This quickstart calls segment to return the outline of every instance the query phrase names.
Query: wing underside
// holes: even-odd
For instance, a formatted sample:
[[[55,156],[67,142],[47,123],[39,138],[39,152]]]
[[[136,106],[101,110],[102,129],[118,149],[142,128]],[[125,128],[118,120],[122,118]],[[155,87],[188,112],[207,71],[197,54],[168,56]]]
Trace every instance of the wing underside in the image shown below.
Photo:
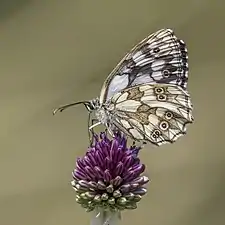
[[[148,141],[154,144],[159,145],[166,143],[171,143],[177,140],[178,138],[186,133],[186,126],[188,123],[192,123],[193,119],[192,112],[192,104],[188,93],[181,88],[175,85],[159,84],[145,84],[126,89],[116,94],[112,99],[108,109],[113,116],[113,125],[136,141]]]

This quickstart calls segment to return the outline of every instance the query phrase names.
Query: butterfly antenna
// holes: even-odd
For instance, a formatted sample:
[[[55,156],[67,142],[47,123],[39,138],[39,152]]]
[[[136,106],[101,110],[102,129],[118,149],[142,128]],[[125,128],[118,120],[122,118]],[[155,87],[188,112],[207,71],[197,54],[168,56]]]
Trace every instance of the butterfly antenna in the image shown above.
[[[57,112],[61,112],[70,107],[77,105],[82,104],[87,108],[87,105],[90,103],[87,101],[80,101],[82,102],[77,102],[65,105],[60,107],[53,110],[53,114],[54,116]]]

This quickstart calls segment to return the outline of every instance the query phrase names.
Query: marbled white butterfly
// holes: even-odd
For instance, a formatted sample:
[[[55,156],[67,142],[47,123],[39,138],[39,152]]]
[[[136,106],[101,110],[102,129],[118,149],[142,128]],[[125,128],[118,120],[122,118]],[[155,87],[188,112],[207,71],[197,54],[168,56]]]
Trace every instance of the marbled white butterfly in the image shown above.
[[[179,137],[186,133],[186,125],[193,122],[191,99],[186,89],[188,78],[188,59],[187,50],[183,41],[177,38],[171,29],[161,29],[146,38],[138,44],[126,55],[109,75],[105,81],[101,90],[100,97],[89,101],[78,102],[63,106],[54,111],[54,115],[58,111],[62,111],[71,106],[83,103],[90,113],[94,111],[98,122],[88,127],[90,131],[96,126],[101,124],[105,125],[109,133],[113,135],[114,131],[118,130],[131,138],[135,141],[150,142],[158,146],[165,143],[172,143]]]

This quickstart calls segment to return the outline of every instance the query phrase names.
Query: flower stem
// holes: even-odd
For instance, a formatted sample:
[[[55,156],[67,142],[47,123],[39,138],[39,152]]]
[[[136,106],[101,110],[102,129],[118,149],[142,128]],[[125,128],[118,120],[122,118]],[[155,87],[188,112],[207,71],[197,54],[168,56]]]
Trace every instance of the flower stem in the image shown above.
[[[92,217],[91,221],[91,225],[118,225],[120,220],[121,220],[121,213],[118,211],[114,212],[110,211],[106,211],[102,209],[98,209],[94,211],[93,219]]]

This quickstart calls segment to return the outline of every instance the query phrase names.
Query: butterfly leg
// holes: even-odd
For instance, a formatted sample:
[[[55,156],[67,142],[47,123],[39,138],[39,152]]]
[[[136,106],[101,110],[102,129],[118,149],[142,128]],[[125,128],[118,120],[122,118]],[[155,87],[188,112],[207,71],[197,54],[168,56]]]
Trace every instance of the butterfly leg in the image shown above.
[[[99,122],[95,123],[93,122],[95,121],[99,121],[95,119],[94,120],[93,118],[92,123],[94,123],[94,124],[91,125],[88,130],[89,132],[89,138],[91,146],[93,142],[94,133],[94,129],[93,128],[101,124],[101,122]]]
[[[94,118],[95,119],[92,118],[91,120],[91,113],[89,113],[88,120],[88,136],[90,144],[91,146],[93,142],[94,133],[93,130],[93,126],[95,122],[98,122],[98,120]]]
[[[143,148],[147,143],[148,142],[142,141],[133,141],[132,145],[134,146]]]
[[[143,148],[147,143],[148,142],[142,141],[140,147]]]
[[[98,122],[94,124],[89,127],[89,130],[93,130],[93,128],[101,124],[101,122]]]
[[[115,131],[114,133],[115,129],[114,131],[111,126],[109,125],[111,124],[106,124],[106,132],[109,133],[110,136],[112,137],[116,136],[114,135]]]

